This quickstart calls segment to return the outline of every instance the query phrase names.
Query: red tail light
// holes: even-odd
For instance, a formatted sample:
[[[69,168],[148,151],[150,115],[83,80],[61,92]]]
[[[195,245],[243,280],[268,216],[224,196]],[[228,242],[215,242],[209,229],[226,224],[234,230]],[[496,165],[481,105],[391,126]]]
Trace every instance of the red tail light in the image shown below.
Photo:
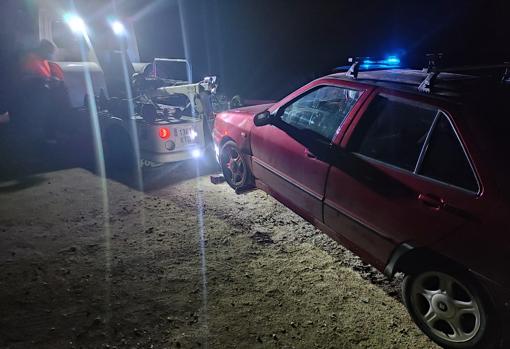
[[[169,139],[171,134],[169,129],[165,127],[160,127],[159,130],[159,137],[164,140],[165,140]]]

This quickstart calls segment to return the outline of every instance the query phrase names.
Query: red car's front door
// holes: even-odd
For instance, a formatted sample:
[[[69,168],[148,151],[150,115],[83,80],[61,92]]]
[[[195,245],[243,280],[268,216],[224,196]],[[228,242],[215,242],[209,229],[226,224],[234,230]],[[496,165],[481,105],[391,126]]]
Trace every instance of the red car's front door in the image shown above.
[[[392,250],[397,244],[408,242],[420,245],[426,245],[438,240],[445,234],[461,228],[470,229],[476,224],[473,219],[480,201],[478,194],[480,187],[470,161],[448,115],[439,107],[389,95],[380,94],[375,97],[354,127],[352,134],[350,129],[343,143],[342,160],[331,169],[326,188],[324,214],[325,223],[355,245],[359,254],[377,267],[383,268]]]
[[[252,129],[251,136],[252,163],[254,176],[267,185],[274,195],[309,220],[323,221],[322,212],[322,202],[324,195],[324,190],[329,164],[319,159],[303,145],[276,126],[269,125]],[[278,114],[281,121],[298,129],[312,132],[327,141],[332,141],[337,134],[339,127],[349,114],[358,104],[362,91],[354,89],[331,85],[318,85],[311,88],[284,105],[280,107]]]

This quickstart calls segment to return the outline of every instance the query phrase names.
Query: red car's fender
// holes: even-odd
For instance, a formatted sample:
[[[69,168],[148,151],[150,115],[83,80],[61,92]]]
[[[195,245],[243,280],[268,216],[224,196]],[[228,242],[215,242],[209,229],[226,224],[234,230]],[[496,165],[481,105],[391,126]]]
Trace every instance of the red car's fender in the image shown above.
[[[250,148],[249,137],[252,127],[254,127],[253,118],[256,114],[266,110],[272,106],[272,104],[263,104],[259,105],[246,107],[235,109],[220,113],[216,116],[214,124],[213,135],[215,144],[220,148],[225,141],[229,140],[233,140],[244,154],[250,154]]]

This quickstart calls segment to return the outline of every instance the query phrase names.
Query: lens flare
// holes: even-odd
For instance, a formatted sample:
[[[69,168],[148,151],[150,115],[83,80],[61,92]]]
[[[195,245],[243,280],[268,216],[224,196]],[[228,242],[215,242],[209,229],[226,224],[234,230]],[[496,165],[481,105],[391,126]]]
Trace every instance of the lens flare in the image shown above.
[[[126,34],[126,29],[122,22],[121,22],[117,20],[111,23],[111,27],[113,31],[116,35],[121,36]]]
[[[85,23],[82,18],[75,14],[68,14],[64,15],[64,20],[70,28],[73,33],[78,34],[84,34],[88,31],[87,30]]]
[[[201,153],[200,149],[195,149],[193,150],[192,150],[191,154],[193,158],[198,158],[202,156],[202,151]]]

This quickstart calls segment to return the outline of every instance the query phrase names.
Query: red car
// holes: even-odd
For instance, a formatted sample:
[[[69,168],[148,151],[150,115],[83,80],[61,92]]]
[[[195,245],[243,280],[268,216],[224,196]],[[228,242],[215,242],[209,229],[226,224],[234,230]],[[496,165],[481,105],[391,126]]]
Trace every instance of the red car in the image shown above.
[[[479,348],[508,347],[510,303],[510,235],[510,166],[508,162],[510,114],[508,87],[492,78],[443,72],[432,74],[419,70],[391,69],[355,73],[338,73],[315,80],[275,104],[254,106],[223,112],[216,117],[213,134],[219,162],[226,180],[238,192],[255,186],[265,191],[390,277],[397,272],[404,272],[403,299],[414,321],[433,341],[446,348]]]

